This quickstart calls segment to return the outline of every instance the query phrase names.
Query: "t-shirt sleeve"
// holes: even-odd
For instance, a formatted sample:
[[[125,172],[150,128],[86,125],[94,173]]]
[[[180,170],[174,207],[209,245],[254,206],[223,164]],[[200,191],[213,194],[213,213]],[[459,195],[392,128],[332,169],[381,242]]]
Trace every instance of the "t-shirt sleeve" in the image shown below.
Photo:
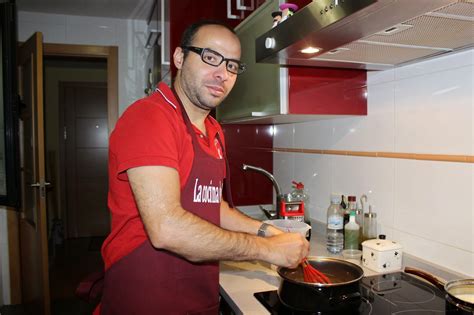
[[[178,138],[177,121],[178,115],[172,107],[166,104],[156,104],[146,100],[136,102],[128,109],[119,120],[114,131],[111,136],[110,143],[110,150],[115,159],[116,173],[119,179],[127,180],[126,171],[131,168],[142,166],[150,166],[155,165],[166,166],[178,169],[179,165],[178,162],[179,142]]]

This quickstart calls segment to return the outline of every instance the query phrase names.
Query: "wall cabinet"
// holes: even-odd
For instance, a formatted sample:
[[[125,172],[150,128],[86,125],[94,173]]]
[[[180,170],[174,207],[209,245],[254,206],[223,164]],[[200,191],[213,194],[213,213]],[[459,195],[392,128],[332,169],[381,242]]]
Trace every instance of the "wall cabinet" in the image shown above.
[[[242,44],[242,61],[247,64],[247,71],[239,76],[233,89],[225,101],[217,108],[217,118],[224,123],[257,123],[267,124],[296,122],[335,117],[342,115],[367,115],[366,90],[366,70],[338,69],[302,67],[282,67],[272,64],[255,63],[255,39],[270,28],[272,24],[271,12],[278,10],[278,0],[269,0],[262,5],[244,21],[235,28]]]

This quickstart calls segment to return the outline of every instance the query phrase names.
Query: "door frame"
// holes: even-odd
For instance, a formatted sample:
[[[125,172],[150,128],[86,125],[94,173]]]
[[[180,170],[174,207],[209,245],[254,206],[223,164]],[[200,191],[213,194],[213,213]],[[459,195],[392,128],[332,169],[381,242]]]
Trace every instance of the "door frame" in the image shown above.
[[[109,134],[112,132],[118,119],[119,108],[118,107],[118,46],[112,46],[85,45],[65,44],[53,44],[43,43],[43,57],[58,56],[65,57],[88,58],[105,58],[107,61],[107,100],[108,124]],[[7,211],[8,218],[7,222],[8,228],[9,257],[10,273],[10,290],[11,304],[17,304],[21,303],[21,286],[20,269],[19,238],[18,219],[16,211]],[[22,41],[17,44],[22,44]]]
[[[90,58],[105,58],[107,61],[107,100],[108,126],[109,134],[111,133],[118,119],[118,46],[77,45],[73,44],[52,44],[44,43],[43,53],[44,57],[58,56],[63,57]]]

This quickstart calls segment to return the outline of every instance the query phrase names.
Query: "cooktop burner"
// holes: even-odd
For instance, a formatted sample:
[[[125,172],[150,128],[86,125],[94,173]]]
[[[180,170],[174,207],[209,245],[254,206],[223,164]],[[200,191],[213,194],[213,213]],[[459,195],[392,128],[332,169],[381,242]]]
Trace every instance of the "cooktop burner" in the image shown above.
[[[322,315],[326,314],[337,315],[341,314],[348,315],[354,314],[373,315],[382,315],[386,314],[395,315],[399,315],[421,314],[426,315],[437,314],[465,314],[460,311],[449,307],[450,302],[446,302],[444,292],[425,282],[405,273],[401,272],[374,276],[364,277],[361,281],[360,286],[361,300],[356,306],[352,305],[343,306],[339,305],[338,309],[328,312],[321,312],[317,310],[310,312],[302,312],[287,307],[280,302],[277,291],[268,291],[255,293],[254,295],[266,308],[273,315],[300,315],[315,314]]]

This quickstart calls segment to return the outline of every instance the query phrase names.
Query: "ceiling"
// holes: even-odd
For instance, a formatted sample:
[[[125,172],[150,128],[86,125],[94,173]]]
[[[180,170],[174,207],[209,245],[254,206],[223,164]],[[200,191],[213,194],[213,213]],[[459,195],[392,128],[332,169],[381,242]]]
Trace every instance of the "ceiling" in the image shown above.
[[[129,19],[147,20],[155,0],[16,0],[17,7],[19,11],[39,12],[44,13],[87,16],[104,17],[112,18]]]

